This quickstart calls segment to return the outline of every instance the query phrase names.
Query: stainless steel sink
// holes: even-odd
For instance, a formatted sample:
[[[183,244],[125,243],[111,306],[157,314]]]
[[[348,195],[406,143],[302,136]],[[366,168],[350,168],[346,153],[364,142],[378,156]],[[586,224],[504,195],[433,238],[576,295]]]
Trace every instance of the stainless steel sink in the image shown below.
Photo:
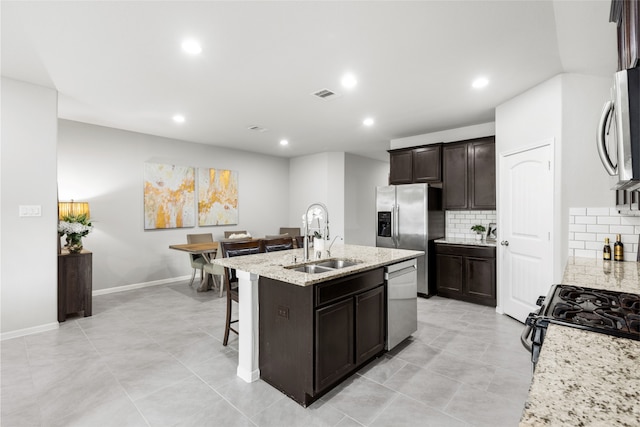
[[[285,267],[296,271],[313,274],[329,272],[334,270],[348,267],[360,264],[360,262],[341,259],[331,259],[322,261],[322,260],[304,265],[297,266]]]
[[[332,271],[335,269],[320,266],[315,264],[307,264],[309,265],[304,265],[296,267],[293,267],[292,270],[301,272],[306,273],[314,274],[327,272]]]
[[[336,259],[332,259],[334,260],[330,260],[316,263],[316,265],[323,267],[326,267],[334,269],[339,269],[352,266],[359,264],[359,262],[349,261],[350,260]]]

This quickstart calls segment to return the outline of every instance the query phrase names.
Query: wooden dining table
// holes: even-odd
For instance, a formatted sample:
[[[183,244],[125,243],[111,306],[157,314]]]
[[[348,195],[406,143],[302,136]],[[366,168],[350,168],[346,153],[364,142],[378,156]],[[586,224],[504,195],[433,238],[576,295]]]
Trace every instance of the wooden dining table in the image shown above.
[[[219,242],[207,242],[205,243],[177,244],[171,245],[168,248],[181,251],[196,255],[201,255],[208,264],[215,256],[219,247]],[[213,278],[208,274],[204,274],[200,286],[197,290],[199,292],[203,292],[211,289]]]

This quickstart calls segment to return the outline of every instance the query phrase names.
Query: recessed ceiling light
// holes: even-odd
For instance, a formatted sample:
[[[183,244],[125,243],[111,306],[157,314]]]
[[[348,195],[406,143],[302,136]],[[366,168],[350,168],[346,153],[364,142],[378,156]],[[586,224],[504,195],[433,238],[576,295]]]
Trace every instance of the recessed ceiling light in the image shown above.
[[[285,146],[289,144],[288,140],[284,139],[282,139],[281,141],[280,139],[280,144],[281,146]]]
[[[345,74],[342,79],[341,82],[342,86],[346,88],[350,89],[356,86],[357,85],[357,81],[354,75],[352,74]]]
[[[487,86],[489,82],[488,79],[484,78],[485,77],[480,77],[473,81],[472,86],[474,88],[479,89],[483,88]]]
[[[190,54],[196,55],[201,53],[202,52],[202,48],[200,44],[197,40],[191,39],[189,39],[182,42],[182,49],[186,52]]]
[[[372,126],[374,123],[374,119],[370,117],[363,119],[363,125],[368,126]]]
[[[177,114],[173,116],[173,118],[174,122],[179,123],[183,123],[185,122],[185,118],[184,116],[180,114]]]

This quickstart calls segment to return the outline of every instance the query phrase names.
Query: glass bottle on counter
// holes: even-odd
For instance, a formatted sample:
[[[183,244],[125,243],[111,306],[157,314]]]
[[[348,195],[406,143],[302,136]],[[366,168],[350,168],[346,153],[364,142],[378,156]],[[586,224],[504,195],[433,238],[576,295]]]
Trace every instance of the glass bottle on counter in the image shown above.
[[[603,249],[603,260],[608,261],[612,260],[611,259],[611,248],[609,238],[605,238],[605,243]]]
[[[614,260],[617,261],[624,261],[624,246],[622,242],[621,241],[621,235],[617,233],[616,237],[616,241],[614,244]]]

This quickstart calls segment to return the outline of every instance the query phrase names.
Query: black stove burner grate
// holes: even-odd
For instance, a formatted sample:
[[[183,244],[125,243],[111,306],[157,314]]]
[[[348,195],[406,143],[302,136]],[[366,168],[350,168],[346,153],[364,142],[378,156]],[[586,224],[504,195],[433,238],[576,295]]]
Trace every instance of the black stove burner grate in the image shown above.
[[[580,328],[612,335],[640,340],[640,295],[566,285],[556,285],[550,297],[539,314],[548,318],[551,322]]]

